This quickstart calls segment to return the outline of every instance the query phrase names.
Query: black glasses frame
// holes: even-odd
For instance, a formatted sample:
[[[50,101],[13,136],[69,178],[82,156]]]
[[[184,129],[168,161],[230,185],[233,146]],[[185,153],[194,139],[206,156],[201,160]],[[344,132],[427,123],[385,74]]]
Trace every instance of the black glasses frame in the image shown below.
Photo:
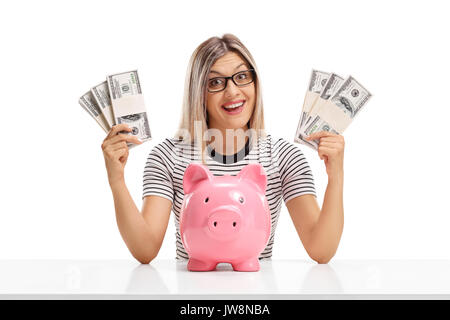
[[[228,80],[231,79],[236,86],[241,87],[245,86],[255,81],[255,70],[253,69],[250,69],[246,70],[240,71],[230,76],[226,77],[215,77],[208,80],[208,82],[215,79],[224,79],[225,83],[225,87],[219,90],[215,90],[211,91],[208,87],[208,84],[207,87],[207,91],[211,93],[221,92],[221,91],[225,90],[228,84]],[[249,70],[252,74],[252,81],[242,85],[243,84],[237,84],[235,80],[234,81],[234,77],[241,73],[246,72],[248,72]]]

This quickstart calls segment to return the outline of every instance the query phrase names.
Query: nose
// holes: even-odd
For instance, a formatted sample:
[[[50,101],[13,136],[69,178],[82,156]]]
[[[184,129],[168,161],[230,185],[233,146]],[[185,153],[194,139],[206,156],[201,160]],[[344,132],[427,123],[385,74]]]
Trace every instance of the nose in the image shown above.
[[[227,83],[225,89],[224,88],[224,93],[229,96],[233,96],[240,91],[239,87],[235,85],[231,78],[229,79],[227,79]]]
[[[228,210],[218,210],[213,213],[209,216],[208,223],[208,227],[210,231],[212,236],[217,239],[227,241],[232,240],[237,237],[241,229],[242,224],[240,214],[234,211]]]

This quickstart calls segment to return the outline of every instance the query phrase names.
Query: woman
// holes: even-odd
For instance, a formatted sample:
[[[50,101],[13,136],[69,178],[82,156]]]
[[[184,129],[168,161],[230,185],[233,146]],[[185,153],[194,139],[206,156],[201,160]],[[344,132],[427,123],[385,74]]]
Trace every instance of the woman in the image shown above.
[[[309,256],[318,263],[326,263],[335,255],[343,229],[343,168],[344,140],[342,136],[326,132],[319,132],[308,136],[310,140],[320,139],[318,151],[319,157],[324,160],[328,177],[328,184],[321,210],[317,202],[312,174],[307,162],[299,148],[281,138],[275,138],[264,132],[263,106],[258,71],[252,56],[239,39],[228,33],[221,38],[213,37],[202,43],[194,52],[190,60],[187,74],[181,122],[176,137],[165,140],[153,148],[148,157],[144,172],[143,207],[140,213],[131,197],[124,180],[124,169],[128,155],[127,142],[141,144],[134,136],[119,133],[132,130],[122,123],[112,128],[102,145],[109,182],[113,195],[118,227],[127,247],[135,258],[142,263],[148,263],[156,257],[162,244],[172,208],[175,215],[177,259],[189,259],[182,244],[179,231],[180,210],[183,199],[182,177],[188,164],[193,161],[205,163],[214,175],[235,175],[248,163],[257,162],[264,166],[268,183],[266,194],[271,212],[272,233],[265,249],[260,255],[260,259],[271,257],[275,231],[283,197],[299,236]]]

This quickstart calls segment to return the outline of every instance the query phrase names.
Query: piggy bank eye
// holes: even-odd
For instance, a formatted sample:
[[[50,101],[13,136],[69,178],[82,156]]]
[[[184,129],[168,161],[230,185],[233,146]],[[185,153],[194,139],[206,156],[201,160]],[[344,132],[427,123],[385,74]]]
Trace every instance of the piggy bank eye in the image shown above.
[[[209,200],[209,197],[207,197],[204,201],[206,204]]]
[[[241,195],[241,197],[239,197],[239,201],[241,204],[244,203],[244,199]]]

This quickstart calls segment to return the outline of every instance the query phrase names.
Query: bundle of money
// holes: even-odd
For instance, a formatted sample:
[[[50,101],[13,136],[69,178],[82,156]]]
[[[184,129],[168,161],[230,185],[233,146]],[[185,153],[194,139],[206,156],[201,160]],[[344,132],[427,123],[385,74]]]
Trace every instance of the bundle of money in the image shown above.
[[[370,92],[363,87],[354,77],[349,76],[345,79],[335,73],[329,73],[317,70],[312,70],[308,88],[305,97],[303,106],[294,140],[295,142],[304,144],[316,150],[318,149],[319,140],[308,141],[304,138],[312,133],[322,131],[326,131],[341,135],[372,96]]]
[[[133,131],[123,133],[132,134],[144,142],[152,139],[142,92],[137,70],[132,71],[125,72],[107,76],[106,80],[90,89],[90,90],[80,97],[79,103],[97,122],[105,132],[109,132],[112,126],[122,123],[126,123]],[[128,146],[132,147],[134,144],[129,143]]]

